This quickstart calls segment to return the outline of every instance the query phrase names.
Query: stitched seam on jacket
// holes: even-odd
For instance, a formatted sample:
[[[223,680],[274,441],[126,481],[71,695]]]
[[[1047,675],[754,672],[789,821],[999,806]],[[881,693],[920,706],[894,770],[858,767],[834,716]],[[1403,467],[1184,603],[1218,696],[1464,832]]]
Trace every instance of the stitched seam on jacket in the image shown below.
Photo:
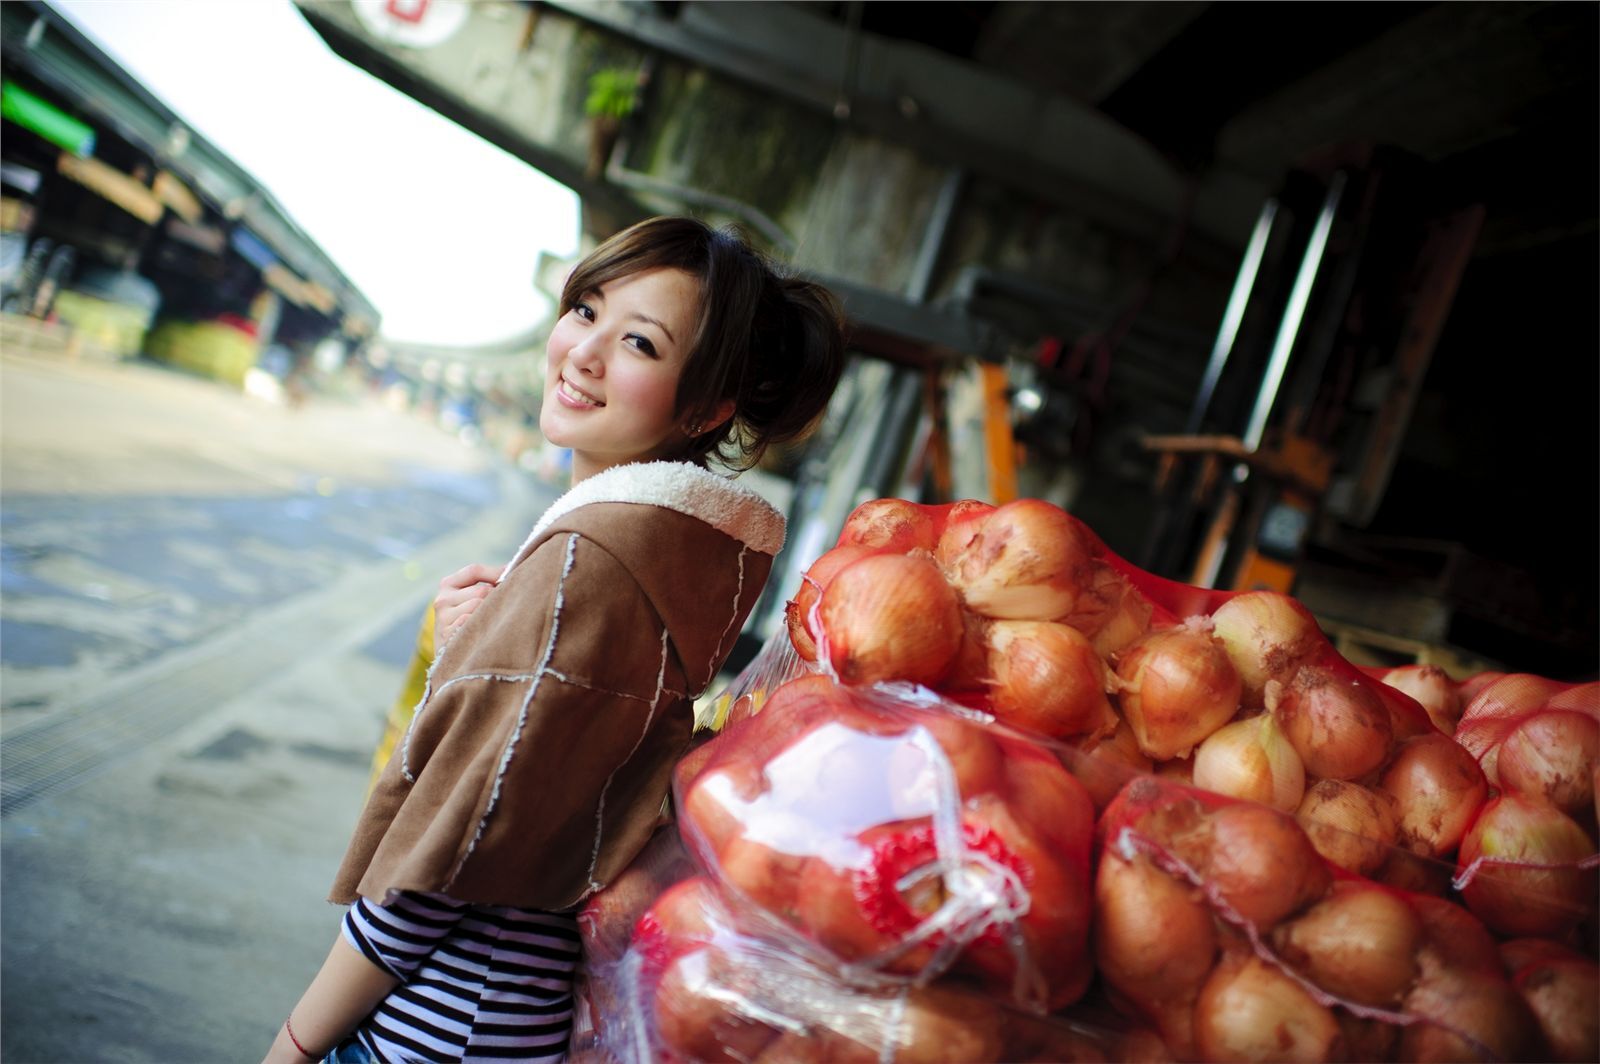
[[[490,797],[472,839],[444,886],[446,891],[459,875],[485,832],[487,824],[497,805],[505,773],[513,757],[525,726],[530,705],[539,688],[543,673],[547,668],[556,648],[564,599],[565,584],[574,564],[576,546],[580,538],[577,533],[569,533],[560,580],[557,587],[547,643],[533,682],[529,684],[520,707],[516,726],[508,740],[497,770]]]
[[[545,668],[544,674],[552,677],[564,684],[615,696],[621,698],[625,698],[652,705],[654,700],[642,695],[617,691],[568,676],[553,668]],[[666,693],[682,697],[687,697],[686,693],[664,688]]]
[[[656,698],[651,704],[638,738],[626,757],[613,769],[601,791],[596,813],[594,842],[589,867],[586,874],[591,892],[604,886],[594,881],[594,872],[597,865],[603,836],[603,821],[606,798],[610,787],[618,772],[631,761],[647,735],[665,688],[665,675],[669,653],[669,631],[663,626],[661,637],[661,655],[657,683]]]
[[[738,565],[737,583],[729,620],[718,640],[711,659],[707,665],[706,681],[697,694],[702,693],[714,682],[718,666],[725,658],[723,647],[738,618],[742,597],[745,573],[745,558],[749,548],[741,546],[737,561]]]

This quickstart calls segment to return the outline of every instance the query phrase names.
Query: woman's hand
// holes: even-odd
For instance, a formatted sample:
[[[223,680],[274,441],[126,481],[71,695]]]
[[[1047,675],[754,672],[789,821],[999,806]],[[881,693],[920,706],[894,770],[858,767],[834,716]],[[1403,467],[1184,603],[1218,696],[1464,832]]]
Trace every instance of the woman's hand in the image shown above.
[[[505,567],[471,564],[451,574],[440,581],[440,590],[434,601],[435,620],[434,629],[434,653],[436,657],[456,631],[478,607],[496,585]]]

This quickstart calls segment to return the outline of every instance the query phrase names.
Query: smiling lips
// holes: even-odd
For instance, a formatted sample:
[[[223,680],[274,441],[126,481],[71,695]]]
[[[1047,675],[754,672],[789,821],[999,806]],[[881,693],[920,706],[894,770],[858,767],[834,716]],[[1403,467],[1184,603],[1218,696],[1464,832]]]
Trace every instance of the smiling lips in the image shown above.
[[[559,394],[571,404],[593,407],[604,407],[604,403],[588,393],[583,391],[564,378],[562,378],[558,388]]]

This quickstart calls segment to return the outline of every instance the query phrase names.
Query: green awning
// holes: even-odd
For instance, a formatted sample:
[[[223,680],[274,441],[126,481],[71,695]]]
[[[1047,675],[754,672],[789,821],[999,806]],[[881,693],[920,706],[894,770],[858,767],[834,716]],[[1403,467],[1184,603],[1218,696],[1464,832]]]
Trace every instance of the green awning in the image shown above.
[[[54,144],[79,156],[86,157],[92,154],[95,143],[95,132],[93,128],[7,79],[0,87],[0,116],[34,132]]]

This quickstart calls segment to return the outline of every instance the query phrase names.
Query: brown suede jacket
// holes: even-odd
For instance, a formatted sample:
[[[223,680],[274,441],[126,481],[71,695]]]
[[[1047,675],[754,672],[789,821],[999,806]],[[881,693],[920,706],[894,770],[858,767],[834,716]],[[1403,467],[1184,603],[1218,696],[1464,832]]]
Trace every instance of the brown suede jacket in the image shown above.
[[[756,493],[692,464],[659,462],[613,467],[580,483],[550,507],[515,556],[497,586],[441,651],[406,738],[383,772],[356,827],[329,899],[348,904],[358,895],[380,902],[396,890],[439,892],[465,902],[554,910],[571,908],[624,869],[651,835],[693,726],[693,701],[713,681],[761,590],[784,536],[783,517]]]

